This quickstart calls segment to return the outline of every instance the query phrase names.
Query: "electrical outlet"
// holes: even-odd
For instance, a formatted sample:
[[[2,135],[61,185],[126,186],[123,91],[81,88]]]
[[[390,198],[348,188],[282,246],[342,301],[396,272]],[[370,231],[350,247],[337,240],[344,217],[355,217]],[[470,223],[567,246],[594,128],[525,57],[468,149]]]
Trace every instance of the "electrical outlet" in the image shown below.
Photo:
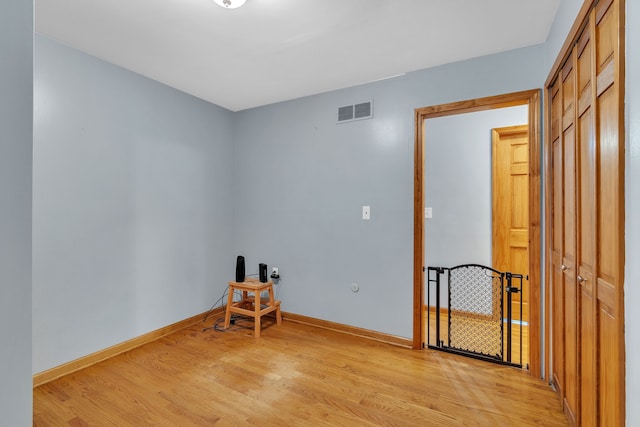
[[[272,270],[272,274],[275,275],[279,275],[279,271],[278,267],[273,267]]]

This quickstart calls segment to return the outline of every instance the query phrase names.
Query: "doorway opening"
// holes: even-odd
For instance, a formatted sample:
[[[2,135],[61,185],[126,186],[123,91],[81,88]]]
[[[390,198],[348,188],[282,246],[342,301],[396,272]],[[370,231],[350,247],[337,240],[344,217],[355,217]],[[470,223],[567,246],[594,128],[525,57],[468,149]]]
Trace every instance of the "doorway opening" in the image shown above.
[[[522,177],[514,178],[518,184],[526,186],[528,203],[524,225],[514,233],[514,240],[525,238],[528,242],[528,249],[524,252],[516,251],[514,256],[518,258],[525,264],[529,276],[527,293],[528,333],[524,343],[529,363],[530,374],[540,376],[541,323],[540,304],[540,123],[540,102],[538,89],[509,94],[415,109],[414,219],[414,303],[413,318],[414,324],[413,347],[417,349],[424,347],[426,334],[426,320],[429,308],[425,306],[425,217],[431,213],[435,219],[438,210],[429,212],[429,207],[425,210],[425,194],[426,184],[425,171],[429,166],[425,165],[425,147],[430,135],[427,123],[430,119],[476,112],[519,106],[527,106],[526,118],[529,125],[525,132],[527,141],[526,152],[527,163],[524,167],[529,172]],[[523,153],[520,146],[509,157],[521,158]],[[496,251],[495,246],[486,251],[489,257],[488,264],[494,264],[490,254]],[[450,230],[440,227],[439,232],[447,232]],[[492,234],[492,226],[490,222],[487,227]],[[492,161],[490,157],[487,162],[490,169]],[[522,169],[523,165],[518,165],[516,169]],[[503,130],[507,136],[510,130]],[[439,163],[438,158],[430,159]]]

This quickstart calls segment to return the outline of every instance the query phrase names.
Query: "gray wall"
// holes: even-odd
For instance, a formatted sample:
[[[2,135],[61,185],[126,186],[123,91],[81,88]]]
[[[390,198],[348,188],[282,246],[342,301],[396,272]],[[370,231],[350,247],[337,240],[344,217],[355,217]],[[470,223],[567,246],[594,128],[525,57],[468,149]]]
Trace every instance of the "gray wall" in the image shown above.
[[[626,380],[626,398],[627,426],[640,426],[640,408],[637,403],[637,397],[640,393],[640,367],[636,361],[640,360],[640,304],[640,222],[640,158],[640,83],[637,78],[640,74],[640,26],[631,23],[640,23],[640,5],[637,1],[627,0],[626,50],[627,54],[626,73],[626,121],[627,125],[626,142],[626,173],[625,186],[626,219],[625,306]]]
[[[236,121],[236,184],[237,253],[245,255],[249,266],[262,262],[279,267],[282,277],[278,291],[285,311],[406,337],[412,335],[413,180],[414,108],[541,87],[544,72],[544,47],[536,46],[412,73],[398,78],[240,112]],[[336,125],[336,107],[374,99],[374,119]],[[371,221],[362,221],[360,210],[363,205],[371,205]],[[351,293],[350,286],[354,281],[360,285],[359,293]]]
[[[545,72],[548,74],[559,53],[576,18],[583,4],[584,0],[560,0],[557,12],[552,26],[547,37],[545,44],[547,52],[546,57],[546,63]],[[547,75],[543,76],[546,80]]]
[[[205,311],[221,296],[233,268],[232,237],[232,200],[233,116],[230,112],[72,49],[42,36],[35,36],[35,105],[33,197],[33,372],[37,373]]]
[[[433,217],[425,220],[425,266],[451,267],[462,264],[475,263],[492,267],[492,128],[528,124],[528,105],[433,118],[425,121],[425,206],[433,209]],[[447,295],[444,286],[440,303],[446,303]],[[431,304],[435,305],[435,287],[431,292]],[[487,312],[491,309],[491,301],[487,301]]]
[[[33,3],[29,1],[9,2],[0,2],[0,211],[0,343],[0,379],[0,424],[10,426],[31,426],[32,414],[31,341],[31,210],[32,158],[32,124],[33,92],[32,87],[33,65]]]

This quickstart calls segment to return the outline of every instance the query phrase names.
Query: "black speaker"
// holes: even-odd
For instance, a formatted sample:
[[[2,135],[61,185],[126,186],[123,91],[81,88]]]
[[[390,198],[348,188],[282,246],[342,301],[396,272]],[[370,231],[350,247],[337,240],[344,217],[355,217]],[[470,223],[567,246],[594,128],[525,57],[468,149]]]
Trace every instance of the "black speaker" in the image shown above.
[[[267,274],[267,265],[263,263],[260,263],[259,266],[259,278],[260,282],[265,283],[268,281]]]
[[[238,282],[244,282],[245,278],[245,260],[243,256],[239,256],[237,257],[236,270],[235,281]]]

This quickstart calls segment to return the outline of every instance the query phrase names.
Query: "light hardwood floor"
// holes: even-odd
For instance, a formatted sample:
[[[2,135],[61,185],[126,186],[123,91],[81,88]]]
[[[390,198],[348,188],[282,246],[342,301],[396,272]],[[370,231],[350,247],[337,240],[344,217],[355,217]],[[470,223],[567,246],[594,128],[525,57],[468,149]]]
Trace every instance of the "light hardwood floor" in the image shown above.
[[[34,426],[147,426],[288,426],[292,425],[315,426],[523,426],[528,425],[567,426],[556,395],[549,386],[519,370],[436,351],[415,351],[285,320],[281,326],[271,325],[263,329],[262,338],[254,339],[251,322],[230,332],[203,331],[204,324],[200,323],[133,350],[34,389]]]

